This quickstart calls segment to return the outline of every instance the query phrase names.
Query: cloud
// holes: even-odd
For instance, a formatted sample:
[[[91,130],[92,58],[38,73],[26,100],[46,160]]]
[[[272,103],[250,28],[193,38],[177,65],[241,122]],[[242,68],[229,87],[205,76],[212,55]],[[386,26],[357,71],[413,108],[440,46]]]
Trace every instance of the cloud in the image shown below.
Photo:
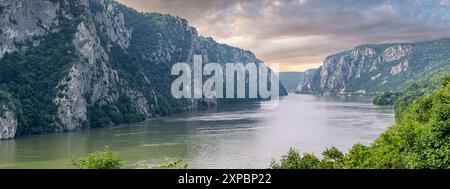
[[[270,63],[280,63],[283,70],[302,70],[319,66],[327,55],[351,48],[361,44],[372,43],[403,42],[427,40],[450,36],[450,5],[449,0],[118,0],[122,3],[142,11],[159,12],[176,15],[186,18],[203,36],[210,36],[221,42],[251,50],[264,61]]]

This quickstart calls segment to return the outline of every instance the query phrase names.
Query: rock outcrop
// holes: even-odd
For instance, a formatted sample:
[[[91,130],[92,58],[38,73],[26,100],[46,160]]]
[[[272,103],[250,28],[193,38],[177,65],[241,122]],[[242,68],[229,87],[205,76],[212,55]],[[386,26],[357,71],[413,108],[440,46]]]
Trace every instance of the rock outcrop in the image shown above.
[[[402,90],[418,80],[441,76],[450,73],[450,39],[439,40],[415,43],[391,44],[369,45],[363,45],[350,50],[327,57],[321,67],[308,73],[308,77],[303,78],[297,90],[303,93],[317,93],[325,95],[371,94],[386,91],[390,91],[394,92]]]
[[[202,55],[205,63],[210,62],[224,63],[233,62],[263,64],[252,52],[215,42],[213,39],[199,36],[195,28],[189,26],[187,21],[181,18],[155,13],[141,13],[113,1],[105,0],[5,0],[0,2],[0,70],[5,63],[9,72],[15,72],[14,61],[19,61],[21,66],[32,68],[38,65],[28,60],[41,56],[47,50],[53,52],[50,57],[45,57],[46,64],[32,72],[33,69],[21,70],[21,75],[0,75],[0,90],[22,97],[15,99],[19,115],[15,115],[13,110],[5,111],[0,120],[2,138],[12,138],[17,129],[19,135],[78,130],[82,128],[111,126],[112,125],[142,121],[149,118],[168,115],[201,107],[218,105],[217,99],[175,99],[171,96],[170,87],[173,77],[170,73],[171,65],[180,62],[192,62],[194,55]],[[31,89],[39,90],[39,96],[33,96],[25,91]],[[51,102],[44,103],[40,98],[52,98]],[[66,50],[53,48],[56,44]],[[47,49],[40,49],[42,44],[46,44]],[[287,94],[283,87],[280,94]],[[45,84],[37,88],[36,83]],[[23,82],[17,87],[17,81]]]
[[[305,87],[309,89],[310,88],[312,88],[310,80],[311,81],[315,79],[317,73],[317,69],[311,69],[304,72],[301,72],[299,81],[299,85],[297,87],[296,91],[299,92]]]
[[[3,139],[10,139],[14,138],[16,133],[17,127],[17,119],[15,115],[12,111],[5,111],[1,117],[0,115],[0,140]]]
[[[11,101],[11,96],[5,92],[4,91],[0,91],[0,140],[3,139],[10,139],[15,137],[17,129],[17,118],[15,112],[14,114],[15,109],[13,104]]]
[[[16,1],[12,0],[2,0],[0,3],[0,58],[2,58],[5,53],[10,53],[19,50],[29,48],[26,43],[30,43],[37,46],[39,42],[36,37],[42,36],[50,32],[56,32],[58,29],[59,22],[57,18],[60,10],[60,6],[59,3],[54,3],[50,1],[37,0],[20,0]]]

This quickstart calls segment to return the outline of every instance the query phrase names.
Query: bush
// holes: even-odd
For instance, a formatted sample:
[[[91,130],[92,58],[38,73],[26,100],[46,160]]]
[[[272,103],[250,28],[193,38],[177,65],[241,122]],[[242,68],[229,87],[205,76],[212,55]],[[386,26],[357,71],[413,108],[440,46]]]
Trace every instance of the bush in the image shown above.
[[[344,156],[342,152],[340,152],[337,148],[334,147],[327,149],[322,153],[323,159],[321,160],[314,155],[310,153],[306,153],[302,156],[297,149],[292,148],[288,151],[287,155],[283,156],[280,162],[272,161],[270,168],[274,169],[333,169],[342,168],[344,160]]]
[[[98,151],[94,153],[89,154],[83,157],[76,157],[72,158],[71,163],[72,166],[79,169],[119,169],[122,165],[121,161],[116,154],[110,151],[108,147],[105,147],[104,151]]]
[[[185,162],[182,160],[173,160],[167,157],[166,157],[164,162],[161,164],[156,166],[157,169],[184,169],[188,168],[189,164]]]

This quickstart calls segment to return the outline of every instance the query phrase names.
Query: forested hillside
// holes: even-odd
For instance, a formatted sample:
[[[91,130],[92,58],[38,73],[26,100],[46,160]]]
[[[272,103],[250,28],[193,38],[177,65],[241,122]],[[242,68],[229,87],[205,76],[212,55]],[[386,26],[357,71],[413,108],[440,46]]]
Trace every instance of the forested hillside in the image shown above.
[[[297,150],[293,149],[285,156],[283,156],[280,162],[273,162],[271,168],[282,169],[335,168],[366,169],[401,169],[405,168],[410,169],[435,169],[450,168],[450,77],[447,77],[438,88],[428,93],[423,94],[406,92],[403,97],[398,99],[396,110],[396,123],[388,128],[384,133],[369,146],[358,144],[354,145],[348,153],[343,153],[335,148],[326,149],[323,153],[323,158],[319,159],[313,154],[305,154],[301,155]]]
[[[187,20],[178,17],[156,13],[142,13],[111,0],[6,0],[0,2],[0,134],[0,139],[50,132],[70,131],[85,128],[95,128],[142,121],[149,118],[170,115],[175,113],[213,106],[219,104],[217,99],[174,99],[171,94],[171,83],[176,77],[171,75],[171,68],[175,63],[182,62],[191,63],[194,55],[202,55],[204,62],[231,63],[262,63],[252,52],[216,42],[211,38],[200,37],[195,28],[189,26]],[[280,90],[281,94],[287,94],[281,85]]]
[[[401,92],[413,84],[418,82],[439,79],[450,73],[450,38],[439,39],[439,40],[411,43],[378,44],[362,45],[346,51],[327,57],[320,68],[312,72],[308,72],[307,76],[301,83],[298,89],[299,93],[313,93],[325,95],[346,95],[350,94],[367,95],[372,95],[383,92]]]

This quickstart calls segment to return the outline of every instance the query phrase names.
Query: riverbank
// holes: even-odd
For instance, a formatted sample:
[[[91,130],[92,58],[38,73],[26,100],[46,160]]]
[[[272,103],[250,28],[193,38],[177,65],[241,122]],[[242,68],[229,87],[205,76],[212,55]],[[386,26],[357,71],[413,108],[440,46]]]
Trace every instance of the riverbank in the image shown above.
[[[354,143],[369,144],[393,122],[393,112],[391,108],[372,105],[371,98],[363,97],[328,97],[292,94],[282,99],[278,108],[273,110],[262,110],[256,103],[252,106],[239,104],[203,111],[186,113],[135,124],[129,124],[117,127],[83,130],[76,132],[48,134],[24,137],[7,141],[0,141],[0,168],[69,168],[70,157],[83,155],[102,149],[108,145],[123,161],[125,168],[136,168],[143,164],[158,164],[167,157],[184,160],[189,163],[190,168],[267,168],[273,158],[277,158],[284,154],[291,147],[298,147],[306,152],[319,153],[326,147],[335,146],[344,151],[349,149]]]

